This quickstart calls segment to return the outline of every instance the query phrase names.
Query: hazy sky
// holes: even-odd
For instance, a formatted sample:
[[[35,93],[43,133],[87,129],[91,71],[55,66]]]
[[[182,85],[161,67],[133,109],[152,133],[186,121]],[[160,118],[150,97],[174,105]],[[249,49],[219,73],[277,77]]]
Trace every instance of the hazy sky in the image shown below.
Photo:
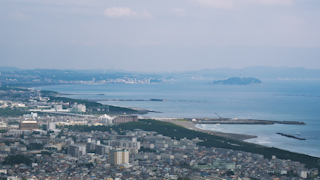
[[[162,0],[158,1],[144,0],[0,0],[0,66],[13,66],[21,68],[41,68],[82,69],[109,68],[140,71],[167,71],[196,70],[208,68],[220,68],[224,67],[237,68],[259,65],[315,68],[320,69],[320,0]]]

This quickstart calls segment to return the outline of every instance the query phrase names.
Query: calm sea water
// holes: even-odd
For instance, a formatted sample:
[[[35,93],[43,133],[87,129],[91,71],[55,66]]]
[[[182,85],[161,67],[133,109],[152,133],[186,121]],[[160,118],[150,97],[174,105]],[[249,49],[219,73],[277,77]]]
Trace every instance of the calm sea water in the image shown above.
[[[320,157],[320,81],[312,80],[305,81],[299,80],[285,81],[275,80],[271,81],[264,80],[262,85],[256,86],[232,86],[212,85],[201,82],[191,82],[180,84],[112,84],[90,85],[64,85],[37,87],[34,89],[52,90],[67,93],[75,93],[69,98],[96,99],[165,99],[169,101],[101,101],[106,104],[129,107],[135,107],[160,111],[163,113],[151,113],[145,116],[152,117],[177,117],[181,118],[185,117],[192,118],[216,117],[215,112],[223,117],[234,118],[246,118],[268,120],[304,121],[307,125],[282,125],[278,124],[274,125],[198,125],[199,128],[224,132],[228,132],[255,135],[259,137],[247,141],[264,145],[276,147],[292,151]],[[275,134],[278,132],[288,134],[307,139],[303,141],[285,137]]]

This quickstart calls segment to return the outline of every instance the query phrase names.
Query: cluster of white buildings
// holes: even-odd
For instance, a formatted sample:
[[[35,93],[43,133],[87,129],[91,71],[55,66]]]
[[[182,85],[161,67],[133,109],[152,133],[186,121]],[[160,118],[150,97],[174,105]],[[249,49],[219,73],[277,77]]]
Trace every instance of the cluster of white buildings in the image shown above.
[[[102,124],[106,124],[109,125],[113,124],[113,121],[114,117],[112,117],[106,114],[103,115],[98,118],[98,122]]]
[[[81,113],[86,112],[86,108],[85,104],[82,104],[74,103],[71,107],[67,109],[63,109],[63,105],[61,104],[57,104],[53,105],[53,109],[52,106],[38,106],[38,108],[36,109],[31,109],[28,111],[39,112],[46,112],[50,113],[54,112],[69,113],[67,112],[77,113]]]

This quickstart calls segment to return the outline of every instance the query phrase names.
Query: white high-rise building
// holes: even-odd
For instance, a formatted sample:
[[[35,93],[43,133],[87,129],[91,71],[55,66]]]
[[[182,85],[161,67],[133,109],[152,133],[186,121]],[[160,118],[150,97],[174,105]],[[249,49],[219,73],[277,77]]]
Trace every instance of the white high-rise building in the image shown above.
[[[117,150],[109,150],[109,154],[108,158],[109,157],[108,161],[110,165],[116,166],[122,164],[129,163],[129,151],[127,150],[115,149]]]
[[[85,104],[80,104],[74,103],[71,109],[71,112],[77,113],[86,112],[86,108]]]
[[[47,130],[53,130],[53,132],[56,128],[56,126],[55,122],[49,122],[47,125]]]
[[[113,124],[113,121],[114,117],[112,117],[106,114],[105,114],[101,116],[100,116],[98,120],[99,120],[99,123],[111,125],[109,124]]]
[[[54,106],[55,111],[62,111],[63,109],[62,105],[57,104],[55,105]]]

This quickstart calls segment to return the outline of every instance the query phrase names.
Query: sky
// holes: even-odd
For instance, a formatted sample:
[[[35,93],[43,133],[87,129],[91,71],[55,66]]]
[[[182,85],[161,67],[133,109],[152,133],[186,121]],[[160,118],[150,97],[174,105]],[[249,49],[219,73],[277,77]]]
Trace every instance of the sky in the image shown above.
[[[60,69],[119,69],[133,71],[184,71],[221,68],[241,68],[249,66],[300,67],[320,69],[320,0],[163,0],[159,1],[141,0],[18,0],[0,0],[0,66],[12,66],[25,69],[43,68]]]

